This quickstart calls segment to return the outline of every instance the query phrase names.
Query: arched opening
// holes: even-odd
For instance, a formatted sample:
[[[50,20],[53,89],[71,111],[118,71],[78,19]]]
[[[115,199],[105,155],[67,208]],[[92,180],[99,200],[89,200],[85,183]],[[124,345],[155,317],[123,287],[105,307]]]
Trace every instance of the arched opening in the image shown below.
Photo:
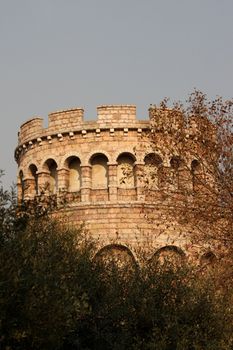
[[[18,194],[18,198],[21,202],[22,201],[24,200],[25,192],[25,186],[24,175],[22,170],[20,170],[19,175],[19,179]]]
[[[133,155],[129,153],[122,153],[117,159],[117,171],[118,193],[118,200],[123,201],[129,201],[136,200],[136,196],[135,171],[134,167],[135,159]]]
[[[161,157],[157,154],[153,153],[149,153],[151,154],[146,155],[144,159],[145,166],[144,167],[144,181],[146,189],[155,190],[159,188],[160,186],[161,173],[160,171],[162,164],[163,163]]]
[[[81,163],[79,158],[75,156],[70,156],[66,161],[67,166],[69,170],[68,181],[68,191],[71,192],[76,192],[80,191],[81,185]]]
[[[37,174],[38,170],[37,167],[33,164],[32,163],[29,167],[29,172],[31,179],[32,177],[31,189],[31,193],[33,196],[38,195],[39,190],[38,187],[38,172]]]
[[[129,270],[127,269],[134,270],[137,266],[137,264],[135,259],[130,249],[122,245],[116,244],[112,244],[104,247],[98,251],[94,258],[96,261],[104,264],[106,268],[109,268],[116,267],[123,270]]]
[[[201,256],[200,260],[200,264],[203,266],[205,266],[210,265],[208,266],[213,266],[217,260],[216,256],[213,252],[209,251],[205,253]]]
[[[157,266],[164,267],[168,266],[169,267],[175,267],[175,268],[179,267],[183,264],[185,256],[184,252],[178,247],[171,245],[160,248],[158,251],[157,250],[150,260],[150,263]]]
[[[50,194],[54,194],[57,192],[58,188],[58,182],[57,167],[57,163],[52,159],[48,159],[45,163],[46,168],[49,174],[47,175],[49,175],[48,179],[49,191]]]
[[[117,169],[117,173],[118,187],[125,188],[134,188],[135,186],[135,181],[134,164],[135,160],[134,156],[129,153],[122,153],[117,159],[118,166]]]
[[[184,170],[184,161],[178,156],[173,156],[170,161],[170,165],[172,170],[172,183],[173,185],[175,190],[183,189],[182,188],[182,178]]]
[[[106,156],[102,154],[96,154],[98,155],[94,155],[91,159],[92,172],[91,176],[92,182],[92,188],[95,189],[106,189],[108,186],[108,160]]]
[[[193,187],[193,191],[197,191],[199,190],[203,180],[203,176],[202,167],[199,161],[195,159],[194,159],[191,164],[192,181]]]

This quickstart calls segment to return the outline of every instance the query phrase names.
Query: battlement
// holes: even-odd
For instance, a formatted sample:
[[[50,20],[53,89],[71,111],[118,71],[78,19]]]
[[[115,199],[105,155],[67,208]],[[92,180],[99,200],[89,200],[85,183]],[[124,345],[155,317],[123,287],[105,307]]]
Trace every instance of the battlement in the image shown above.
[[[55,134],[66,133],[80,130],[88,128],[94,128],[125,127],[136,126],[133,124],[141,123],[136,118],[136,106],[132,105],[104,105],[97,107],[97,120],[91,121],[84,121],[84,108],[76,108],[53,112],[48,115],[48,128],[43,128],[43,119],[39,117],[34,118],[26,122],[20,127],[19,138],[19,145],[26,143],[31,140],[39,138],[43,136],[47,136]]]
[[[181,112],[170,109],[163,109],[153,106],[149,108],[149,119],[145,120],[138,120],[136,117],[136,105],[102,105],[97,107],[97,119],[90,121],[84,120],[84,108],[76,108],[49,113],[48,120],[48,127],[43,129],[43,119],[38,116],[26,122],[20,127],[19,138],[19,146],[26,144],[34,140],[39,140],[42,138],[48,138],[60,135],[68,134],[81,133],[85,134],[90,130],[99,132],[108,129],[110,133],[117,129],[125,130],[127,135],[128,129],[143,130],[153,128],[156,132],[173,134],[176,130],[185,130],[187,135],[196,138],[200,137],[210,141],[215,142],[215,128],[207,118],[203,118],[196,116],[191,116],[185,119]]]
[[[27,142],[37,137],[37,135],[41,133],[43,129],[43,119],[39,117],[35,117],[35,118],[29,120],[23,124],[21,125],[19,133],[19,144]]]
[[[64,130],[72,129],[80,125],[83,123],[84,109],[80,108],[75,108],[77,109],[72,109],[60,111],[53,112],[49,114],[49,125],[48,127],[51,133],[54,129],[55,133],[58,129],[61,130],[66,129]]]
[[[100,122],[111,123],[111,124],[116,122],[127,123],[132,122],[136,120],[136,106],[132,105],[103,105],[97,107],[97,113],[98,121]]]

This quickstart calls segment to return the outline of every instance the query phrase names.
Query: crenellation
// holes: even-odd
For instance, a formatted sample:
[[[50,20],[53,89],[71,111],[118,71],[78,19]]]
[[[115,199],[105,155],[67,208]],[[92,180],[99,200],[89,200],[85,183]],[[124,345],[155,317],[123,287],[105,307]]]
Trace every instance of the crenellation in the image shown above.
[[[25,143],[30,140],[36,138],[42,132],[43,126],[43,119],[39,117],[34,117],[36,118],[31,119],[23,124],[21,125],[19,135],[19,144]]]
[[[136,117],[136,106],[132,105],[103,105],[97,107],[97,117],[99,122],[112,123],[112,122],[129,123],[132,121],[135,121]]]
[[[78,125],[82,125],[83,121],[84,111],[84,109],[80,108],[75,108],[77,109],[73,109],[62,111],[54,112],[49,114],[49,122],[48,129],[52,131],[54,129],[56,130],[58,125],[59,125],[64,129],[68,128],[77,127]]]

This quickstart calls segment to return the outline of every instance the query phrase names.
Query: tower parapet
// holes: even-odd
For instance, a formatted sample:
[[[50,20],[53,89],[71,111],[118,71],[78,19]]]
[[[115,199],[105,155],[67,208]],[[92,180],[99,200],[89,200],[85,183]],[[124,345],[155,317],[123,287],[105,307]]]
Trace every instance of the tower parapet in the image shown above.
[[[82,126],[83,122],[84,110],[83,108],[74,108],[76,109],[71,109],[62,111],[58,111],[50,113],[49,116],[49,123],[48,130],[50,133],[57,132],[68,131],[71,129],[76,128]]]
[[[28,121],[21,125],[19,135],[19,144],[22,144],[31,140],[32,139],[37,138],[41,133],[43,129],[43,119],[39,117],[36,117],[29,120]]]
[[[101,123],[111,124],[112,125],[121,123],[130,125],[130,123],[134,123],[136,120],[136,106],[134,105],[102,105],[97,107],[97,112],[98,122]]]

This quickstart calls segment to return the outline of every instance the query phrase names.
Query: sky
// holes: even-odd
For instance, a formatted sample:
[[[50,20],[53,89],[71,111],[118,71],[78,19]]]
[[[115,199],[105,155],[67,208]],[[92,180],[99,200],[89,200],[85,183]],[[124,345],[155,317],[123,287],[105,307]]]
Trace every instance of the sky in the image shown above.
[[[96,106],[104,104],[136,104],[138,119],[145,119],[148,115],[149,104],[157,104],[166,96],[174,100],[185,100],[194,88],[200,89],[213,99],[217,94],[227,99],[233,97],[233,0],[227,0],[39,0],[0,0],[0,169],[5,170],[4,186],[8,187],[16,180],[17,166],[14,160],[14,150],[17,145],[17,133],[21,124],[34,116],[44,117],[46,126],[48,112],[76,107],[84,107],[86,120],[96,119]]]

